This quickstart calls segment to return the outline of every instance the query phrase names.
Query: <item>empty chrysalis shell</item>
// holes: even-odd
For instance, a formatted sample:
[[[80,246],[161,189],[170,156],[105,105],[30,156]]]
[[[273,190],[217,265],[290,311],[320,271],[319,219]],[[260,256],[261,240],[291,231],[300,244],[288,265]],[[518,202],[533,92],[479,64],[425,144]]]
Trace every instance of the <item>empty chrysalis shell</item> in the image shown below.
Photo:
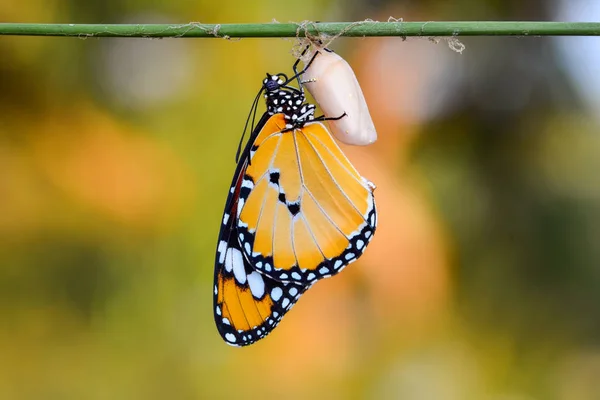
[[[335,118],[347,113],[342,119],[327,121],[334,136],[343,143],[354,145],[369,145],[377,140],[377,134],[362,91],[355,75],[351,67],[344,59],[334,52],[328,49],[317,49],[311,51],[304,60],[310,60],[314,55],[314,51],[319,52],[303,75],[302,79],[304,86],[310,93],[323,112],[325,116]]]

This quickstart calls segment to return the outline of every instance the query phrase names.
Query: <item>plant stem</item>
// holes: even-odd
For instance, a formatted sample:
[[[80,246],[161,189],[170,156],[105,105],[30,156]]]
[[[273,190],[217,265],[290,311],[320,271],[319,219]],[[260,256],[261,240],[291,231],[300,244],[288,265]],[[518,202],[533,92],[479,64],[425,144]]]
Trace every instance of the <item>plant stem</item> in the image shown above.
[[[0,35],[47,36],[98,37],[138,37],[153,38],[174,37],[235,38],[290,37],[321,34],[355,37],[380,36],[516,36],[600,36],[600,23],[584,22],[510,22],[480,21],[458,22],[384,22],[362,21],[364,22],[312,23],[301,24],[289,23],[242,24],[203,24],[199,23],[177,24],[38,24],[0,23]]]

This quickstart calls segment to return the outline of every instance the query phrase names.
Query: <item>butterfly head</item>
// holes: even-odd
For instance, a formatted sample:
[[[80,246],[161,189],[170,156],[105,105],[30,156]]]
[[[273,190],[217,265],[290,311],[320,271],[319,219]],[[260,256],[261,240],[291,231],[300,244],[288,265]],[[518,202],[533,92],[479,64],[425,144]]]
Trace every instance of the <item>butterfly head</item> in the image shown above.
[[[306,102],[306,98],[303,91],[287,85],[288,81],[286,74],[280,74],[272,75],[267,73],[267,77],[263,81],[264,96],[266,100],[267,112],[271,115],[282,113],[286,121],[286,129],[291,129],[303,127],[309,121],[314,120],[315,106]]]
[[[272,75],[267,72],[266,77],[263,81],[263,88],[267,94],[278,91],[280,87],[284,85],[288,80],[286,74],[278,74]]]

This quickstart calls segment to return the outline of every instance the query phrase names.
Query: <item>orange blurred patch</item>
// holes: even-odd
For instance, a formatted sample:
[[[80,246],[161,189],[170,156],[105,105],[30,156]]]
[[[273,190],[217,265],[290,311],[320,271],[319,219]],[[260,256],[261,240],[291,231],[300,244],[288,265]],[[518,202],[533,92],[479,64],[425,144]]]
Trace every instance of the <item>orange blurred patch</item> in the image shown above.
[[[410,150],[410,145],[419,131],[418,119],[414,112],[414,98],[422,95],[425,76],[421,75],[418,62],[401,62],[413,56],[406,44],[386,39],[379,39],[372,42],[360,42],[359,48],[355,53],[355,61],[364,60],[356,69],[378,132],[379,140],[373,145],[366,148],[349,146],[342,146],[344,151],[362,173],[376,184],[375,196],[378,210],[378,226],[374,239],[361,259],[361,270],[370,287],[372,309],[380,319],[382,326],[401,324],[416,328],[437,320],[447,304],[449,285],[448,264],[441,223],[437,221],[428,200],[418,185],[419,175],[406,164],[406,156]],[[400,63],[402,72],[398,73]]]
[[[144,136],[129,127],[121,125],[106,115],[85,106],[53,114],[41,121],[31,139],[34,158],[50,181],[70,196],[103,214],[128,224],[152,226],[167,222],[179,215],[190,194],[192,180],[175,155],[164,145],[148,136]]]
[[[449,287],[448,265],[440,225],[434,218],[425,197],[419,194],[411,182],[397,178],[376,162],[367,162],[363,159],[358,165],[377,183],[376,196],[379,215],[377,233],[361,260],[364,266],[361,270],[370,287],[371,309],[380,317],[382,326],[399,323],[417,328],[422,324],[426,325],[439,317],[439,313],[445,309]]]
[[[245,383],[249,390],[256,383],[256,390],[269,390],[270,395],[286,393],[289,388],[297,385],[301,381],[310,381],[311,385],[326,384],[333,378],[342,378],[356,367],[353,357],[353,349],[357,348],[356,328],[362,321],[356,319],[352,311],[355,294],[347,281],[337,277],[319,282],[304,295],[268,338],[256,344],[234,354],[235,364],[245,371]],[[269,376],[269,388],[264,388],[264,376]],[[298,388],[301,394],[305,388]]]

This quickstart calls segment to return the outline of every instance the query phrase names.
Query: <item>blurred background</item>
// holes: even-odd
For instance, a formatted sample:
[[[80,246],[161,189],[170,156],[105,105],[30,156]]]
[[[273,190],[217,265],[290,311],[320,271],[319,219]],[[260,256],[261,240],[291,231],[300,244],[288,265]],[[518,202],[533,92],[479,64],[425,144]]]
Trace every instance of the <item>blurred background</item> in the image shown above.
[[[290,72],[294,40],[137,39],[0,37],[0,399],[149,399],[242,398],[415,399],[600,399],[600,134],[600,38],[463,38],[466,49],[462,55],[451,50],[446,39],[338,38],[331,46],[352,64],[363,87],[380,138],[370,147],[343,147],[361,173],[378,185],[379,229],[364,257],[337,277],[320,282],[308,292],[269,337],[243,350],[226,346],[215,329],[212,312],[213,262],[223,207],[234,168],[234,155],[247,113],[265,72]],[[121,23],[249,22],[386,20],[391,16],[408,20],[527,20],[599,21],[600,3],[594,0],[411,0],[305,0],[299,3],[268,0],[218,2],[199,0],[148,1],[0,0],[2,22]]]

